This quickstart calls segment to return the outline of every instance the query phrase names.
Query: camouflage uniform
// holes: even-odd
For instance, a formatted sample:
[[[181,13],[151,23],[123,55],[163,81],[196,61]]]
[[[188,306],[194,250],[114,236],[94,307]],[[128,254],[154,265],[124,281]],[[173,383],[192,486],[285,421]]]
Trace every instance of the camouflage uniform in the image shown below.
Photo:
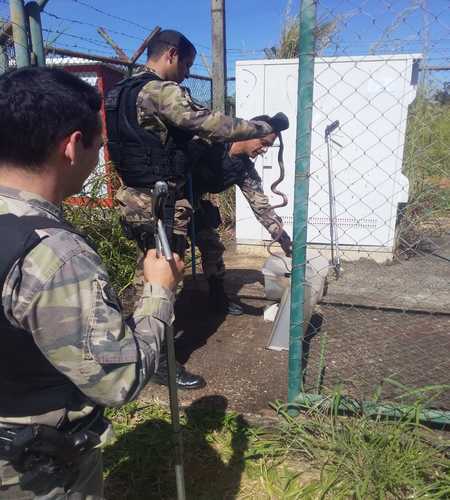
[[[246,165],[245,173],[237,184],[250,206],[257,219],[267,230],[274,238],[282,226],[282,220],[271,207],[267,196],[264,192],[261,179],[256,170],[252,161],[248,158],[241,158]],[[202,224],[200,229],[195,231],[195,242],[201,253],[202,268],[206,278],[214,276],[220,279],[224,279],[225,269],[223,255],[225,248],[221,240],[217,229],[206,224]],[[197,193],[201,186],[195,186]]]
[[[202,138],[212,142],[232,142],[265,136],[273,132],[272,127],[265,122],[250,122],[237,118],[233,118],[217,112],[213,112],[193,99],[188,89],[172,81],[153,80],[147,83],[140,92],[137,99],[137,118],[140,126],[158,135],[163,145],[168,141],[168,124],[183,130],[191,132]],[[131,188],[124,186],[118,190],[116,196],[123,219],[127,224],[144,223],[148,222],[151,208],[151,200],[148,190]],[[175,204],[174,233],[183,236],[187,235],[188,223],[192,213],[192,207],[187,199],[178,199]],[[134,283],[139,292],[142,286],[142,253],[138,258],[136,273]],[[144,71],[152,71],[145,66]]]
[[[173,294],[164,288],[146,283],[140,300],[129,322],[124,322],[119,301],[111,287],[108,275],[99,257],[80,235],[58,228],[35,230],[42,239],[25,257],[14,263],[6,279],[2,293],[3,308],[7,319],[14,326],[30,333],[40,350],[54,367],[65,375],[81,392],[85,399],[84,407],[73,409],[61,408],[42,415],[8,418],[0,416],[0,425],[40,423],[55,426],[63,420],[74,421],[92,412],[95,406],[119,406],[133,399],[146,384],[157,368],[160,345],[163,339],[165,326],[173,321]],[[63,221],[62,210],[37,195],[0,186],[0,215],[11,214],[18,216],[43,216],[52,221]],[[102,498],[102,471],[100,450],[95,450],[85,458],[74,486],[79,496],[64,496],[61,484],[48,484],[48,490],[54,490],[51,495],[38,498]],[[24,492],[18,484],[20,476],[10,464],[0,461],[0,498],[36,498],[31,491]]]

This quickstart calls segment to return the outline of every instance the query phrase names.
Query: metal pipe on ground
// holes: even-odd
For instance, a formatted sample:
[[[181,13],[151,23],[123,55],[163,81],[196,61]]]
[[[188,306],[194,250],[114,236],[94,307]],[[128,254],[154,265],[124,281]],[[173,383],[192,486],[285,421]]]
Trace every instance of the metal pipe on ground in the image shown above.
[[[325,407],[332,408],[340,414],[355,415],[361,415],[372,418],[404,419],[413,417],[423,423],[446,426],[450,426],[450,412],[445,410],[431,409],[392,403],[384,403],[372,401],[359,401],[351,398],[340,396],[332,397],[328,397],[318,394],[312,394],[300,393],[292,403],[293,407],[298,406],[299,408],[306,409]]]

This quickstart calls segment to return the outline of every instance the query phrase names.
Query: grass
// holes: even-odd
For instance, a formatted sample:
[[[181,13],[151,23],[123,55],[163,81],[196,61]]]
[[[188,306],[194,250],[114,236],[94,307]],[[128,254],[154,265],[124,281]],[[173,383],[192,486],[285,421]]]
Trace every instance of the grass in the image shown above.
[[[311,408],[306,415],[293,418],[280,406],[276,407],[278,417],[270,428],[252,426],[240,415],[225,411],[225,399],[219,396],[211,396],[193,403],[186,411],[183,418],[184,453],[187,496],[193,499],[361,499],[450,499],[449,438],[409,420],[397,422],[345,417],[327,414],[317,408]],[[106,497],[110,499],[175,499],[175,488],[169,415],[164,407],[156,402],[151,403],[135,402],[122,409],[109,411],[117,434],[117,442],[105,449]]]

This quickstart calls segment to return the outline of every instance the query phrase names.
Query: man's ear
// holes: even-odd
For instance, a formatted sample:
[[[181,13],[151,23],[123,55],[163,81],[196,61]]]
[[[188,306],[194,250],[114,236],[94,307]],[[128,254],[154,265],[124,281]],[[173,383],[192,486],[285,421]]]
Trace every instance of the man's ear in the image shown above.
[[[172,47],[170,47],[167,53],[167,56],[171,64],[173,62],[175,58],[178,54],[178,52],[176,48]]]
[[[82,139],[82,133],[79,131],[75,131],[65,138],[61,143],[62,151],[66,159],[71,165],[75,164],[76,160],[77,160]]]

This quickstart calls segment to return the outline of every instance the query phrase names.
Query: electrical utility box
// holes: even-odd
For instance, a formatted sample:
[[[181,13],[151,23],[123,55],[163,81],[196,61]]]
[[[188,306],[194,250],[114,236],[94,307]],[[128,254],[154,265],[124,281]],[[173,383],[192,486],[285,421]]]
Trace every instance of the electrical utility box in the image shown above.
[[[397,54],[399,55],[344,57],[317,57],[315,61],[314,93],[308,219],[308,246],[326,249],[330,242],[330,220],[327,146],[325,140],[325,127],[338,119],[340,126],[333,134],[332,161],[336,210],[336,224],[341,248],[345,251],[380,253],[389,258],[393,251],[399,203],[406,202],[408,198],[408,182],[402,170],[408,106],[415,99],[420,54]],[[288,232],[292,237],[296,136],[298,59],[275,60],[238,61],[236,65],[236,116],[248,119],[261,114],[272,115],[282,110],[290,119],[290,128],[283,133],[286,176],[278,188],[289,196],[289,205],[277,210]],[[238,244],[261,245],[271,237],[257,221],[242,194],[236,190],[236,239]],[[256,158],[256,167],[272,205],[280,203],[280,198],[271,192],[270,186],[279,177],[278,154],[279,145],[275,143],[264,156]]]

